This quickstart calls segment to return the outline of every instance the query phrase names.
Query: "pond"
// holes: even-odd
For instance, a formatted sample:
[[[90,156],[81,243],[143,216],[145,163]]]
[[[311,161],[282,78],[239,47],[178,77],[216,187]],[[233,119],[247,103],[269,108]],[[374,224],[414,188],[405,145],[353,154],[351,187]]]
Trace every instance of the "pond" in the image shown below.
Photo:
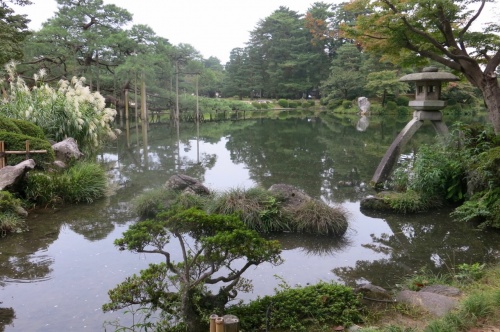
[[[108,300],[107,291],[126,278],[162,258],[120,251],[112,244],[137,218],[130,210],[130,200],[147,190],[161,186],[174,174],[183,173],[199,179],[213,190],[222,191],[230,188],[260,186],[267,188],[276,183],[284,183],[296,186],[333,206],[340,205],[349,212],[350,229],[342,239],[292,234],[271,235],[282,243],[284,264],[274,267],[264,264],[249,271],[245,276],[253,281],[254,292],[239,295],[244,301],[272,293],[283,281],[292,286],[312,284],[321,281],[333,281],[353,285],[368,281],[384,287],[392,285],[403,277],[424,267],[443,272],[460,263],[489,262],[500,258],[500,232],[475,232],[472,225],[452,222],[447,209],[417,215],[363,214],[358,204],[362,198],[373,193],[367,185],[385,151],[397,134],[409,120],[408,116],[386,118],[373,116],[360,128],[358,116],[338,115],[316,115],[312,113],[290,113],[285,116],[204,123],[198,127],[191,123],[182,123],[179,128],[168,123],[151,124],[147,132],[134,125],[100,155],[98,159],[108,167],[115,186],[110,196],[93,204],[34,211],[29,216],[29,232],[11,235],[0,239],[0,278],[1,283],[0,326],[5,326],[5,331],[97,331],[112,330],[105,322],[119,320],[122,325],[130,324],[132,317],[121,312],[103,314],[100,307]],[[430,125],[424,125],[408,146],[408,152],[423,142],[430,142],[435,134]]]

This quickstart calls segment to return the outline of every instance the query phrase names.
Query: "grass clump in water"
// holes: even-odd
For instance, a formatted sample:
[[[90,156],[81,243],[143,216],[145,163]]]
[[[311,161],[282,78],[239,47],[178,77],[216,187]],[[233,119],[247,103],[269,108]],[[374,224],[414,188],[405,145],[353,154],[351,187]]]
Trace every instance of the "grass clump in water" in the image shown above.
[[[213,200],[209,203],[208,209],[210,213],[221,214],[237,214],[245,224],[251,229],[264,233],[289,230],[289,226],[283,216],[280,204],[280,199],[261,187],[255,187],[250,189],[234,188],[215,196]]]
[[[326,235],[343,235],[348,229],[347,213],[343,208],[339,207],[333,208],[318,200],[313,199],[305,202],[296,207],[288,207],[287,212],[293,222],[294,228],[299,232]]]
[[[90,203],[105,196],[108,185],[108,179],[105,170],[101,165],[89,162],[80,162],[75,164],[69,169],[59,172],[30,172],[27,177],[25,190],[26,198],[30,201],[44,205],[54,205],[60,203]]]

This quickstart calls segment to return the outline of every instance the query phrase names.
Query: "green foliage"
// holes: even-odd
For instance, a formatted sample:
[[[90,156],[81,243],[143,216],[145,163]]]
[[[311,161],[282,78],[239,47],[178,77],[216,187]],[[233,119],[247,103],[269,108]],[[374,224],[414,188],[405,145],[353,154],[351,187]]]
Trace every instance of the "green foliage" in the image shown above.
[[[396,106],[399,106],[395,103],[397,102],[392,101],[388,101],[385,106],[385,108],[386,110],[391,112],[396,111],[398,107]]]
[[[22,132],[18,126],[17,126],[13,120],[4,116],[0,116],[0,130],[2,131],[6,131],[12,133],[22,134]]]
[[[398,106],[408,106],[409,104],[410,98],[406,97],[408,96],[398,95],[400,96],[396,97],[395,101]]]
[[[74,138],[78,143],[80,149],[87,155],[93,155],[107,139],[115,139],[116,135],[112,128],[112,123],[116,114],[115,110],[105,107],[104,97],[98,92],[91,92],[88,86],[84,86],[85,78],[73,78],[71,82],[60,80],[58,89],[53,88],[47,84],[39,83],[39,79],[45,77],[45,71],[41,71],[34,79],[37,85],[30,90],[21,77],[15,73],[16,68],[14,62],[5,67],[11,81],[9,92],[9,97],[0,104],[0,109],[6,116],[31,122],[42,128],[47,137],[56,141],[60,141],[68,137]]]
[[[473,264],[459,264],[456,268],[457,272],[455,273],[454,278],[460,282],[464,282],[469,283],[477,280],[484,276],[485,272],[485,264],[481,264],[477,262]]]
[[[55,159],[55,155],[51,145],[47,140],[25,135],[0,130],[0,141],[4,141],[6,150],[11,151],[26,151],[26,141],[29,140],[30,150],[46,150],[47,153],[30,154],[29,158],[34,160],[37,168],[46,168],[48,164],[52,163]],[[26,159],[26,155],[7,155],[7,164],[12,166],[18,164]]]
[[[348,222],[346,217],[347,213],[344,209],[338,206],[334,208],[329,206],[323,202],[318,200],[312,200],[305,202],[296,207],[287,209],[285,212],[290,214],[289,219],[293,221],[293,229],[299,232],[326,235],[334,235],[339,236],[344,234],[348,228]]]
[[[186,192],[182,192],[163,187],[145,191],[131,201],[132,209],[135,213],[141,217],[153,217],[159,213],[168,209],[174,206],[185,209],[194,208],[204,209],[209,198],[202,196]]]
[[[384,195],[383,198],[384,202],[388,204],[394,210],[399,213],[404,213],[402,214],[420,212],[428,210],[432,205],[430,205],[430,201],[423,198],[420,194],[413,190],[409,190],[402,192],[391,192]]]
[[[348,109],[352,108],[352,101],[347,100],[343,100],[342,103],[342,108],[344,109]]]
[[[163,330],[172,331],[182,326],[191,331],[200,331],[207,328],[209,314],[223,310],[234,291],[249,291],[249,285],[241,276],[249,267],[266,262],[276,265],[281,263],[279,242],[269,241],[261,237],[254,231],[248,229],[236,216],[213,214],[209,214],[197,209],[184,209],[173,205],[170,209],[158,214],[154,220],[144,220],[131,225],[115,243],[119,248],[142,253],[154,253],[164,255],[165,261],[158,264],[150,264],[149,268],[141,271],[139,276],[135,275],[127,279],[109,292],[110,302],[103,306],[104,311],[123,309],[133,304],[139,304],[151,313],[160,309],[160,323],[164,325]],[[171,250],[179,250],[184,253],[182,260],[177,262],[171,260]],[[216,294],[206,288],[206,285],[221,285]],[[177,241],[178,248],[174,247],[173,240]]]
[[[14,213],[10,211],[6,212],[2,212],[0,215],[0,237],[4,237],[9,233],[18,232],[22,232],[26,228],[25,221],[21,217]]]
[[[309,326],[330,326],[341,325],[347,327],[360,321],[362,308],[358,297],[351,288],[337,284],[321,282],[315,285],[297,288],[288,288],[277,290],[273,296],[266,296],[253,301],[248,304],[230,307],[228,313],[245,318],[240,320],[242,330],[249,331],[265,329],[267,325],[272,330],[295,331],[308,331]]]
[[[96,200],[105,196],[108,182],[106,173],[100,165],[88,162],[79,162],[68,169],[60,172],[29,172],[26,179],[25,194],[27,199],[36,203],[44,205],[48,204],[67,203],[91,203]]]
[[[328,109],[333,110],[343,105],[343,100],[339,98],[333,98],[335,99],[330,99],[328,102],[328,106],[327,104]]]
[[[45,135],[43,131],[40,127],[33,123],[25,120],[14,119],[10,119],[20,130],[22,134],[33,137],[41,139],[45,139]]]
[[[298,107],[299,105],[299,103],[295,101],[289,101],[288,103],[288,107],[290,108],[294,108],[293,109]]]
[[[289,107],[289,103],[288,100],[284,99],[279,99],[278,102],[279,106],[281,106],[283,108],[287,108]]]
[[[239,215],[244,224],[248,227],[259,232],[268,232],[290,230],[290,227],[284,217],[280,208],[280,200],[268,191],[259,187],[247,189],[238,188],[232,189],[218,195],[209,203],[208,210],[211,213],[223,214],[228,215],[234,214]]]
[[[8,212],[14,212],[18,209],[16,208],[21,206],[21,200],[16,198],[15,198],[13,194],[7,191],[0,191],[0,211],[1,213]]]

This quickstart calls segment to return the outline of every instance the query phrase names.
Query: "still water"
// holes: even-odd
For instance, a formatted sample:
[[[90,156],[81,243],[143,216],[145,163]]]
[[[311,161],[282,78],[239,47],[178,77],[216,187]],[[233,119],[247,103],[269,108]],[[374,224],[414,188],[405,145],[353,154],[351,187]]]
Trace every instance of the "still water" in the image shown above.
[[[146,190],[162,186],[172,174],[183,173],[200,179],[211,189],[220,191],[235,187],[270,186],[275,183],[286,183],[300,187],[310,195],[322,199],[330,205],[341,205],[349,212],[350,228],[345,237],[338,239],[291,234],[272,236],[282,241],[284,264],[276,267],[264,264],[249,271],[245,276],[253,280],[254,292],[239,295],[245,300],[272,293],[284,281],[290,285],[302,285],[331,280],[352,285],[368,281],[381,286],[392,286],[399,278],[425,267],[445,272],[455,264],[493,261],[500,258],[500,232],[475,232],[470,225],[451,222],[446,209],[430,213],[407,216],[372,214],[363,214],[358,206],[361,198],[374,193],[367,186],[384,152],[409,118],[386,119],[372,116],[361,128],[357,116],[319,116],[298,114],[276,119],[264,118],[201,124],[198,128],[193,124],[182,124],[178,127],[163,123],[151,125],[147,131],[134,126],[124,131],[118,142],[106,149],[98,159],[110,169],[110,176],[115,184],[111,196],[93,204],[31,212],[29,219],[30,232],[13,235],[0,239],[0,330],[4,326],[5,331],[95,331],[114,330],[104,323],[118,319],[124,325],[130,324],[131,317],[121,312],[103,314],[100,307],[107,302],[107,291],[123,280],[162,258],[120,251],[112,244],[137,218],[129,209],[131,200]],[[420,144],[431,141],[435,135],[430,126],[423,126],[407,148],[409,153]]]

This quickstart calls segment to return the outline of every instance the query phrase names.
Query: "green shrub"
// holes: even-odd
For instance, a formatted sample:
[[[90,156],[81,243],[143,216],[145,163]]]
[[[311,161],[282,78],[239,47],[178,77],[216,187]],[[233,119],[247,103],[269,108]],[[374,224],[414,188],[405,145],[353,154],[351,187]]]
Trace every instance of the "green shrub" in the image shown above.
[[[26,227],[25,222],[21,217],[14,213],[9,211],[10,212],[4,212],[0,213],[0,236],[2,237],[10,233],[15,232],[19,232],[23,231]]]
[[[352,101],[347,100],[343,100],[342,103],[342,108],[344,109],[348,109],[352,108]]]
[[[280,99],[279,98],[278,103],[282,108],[288,108],[289,102],[288,104],[288,100],[282,99]]]
[[[429,205],[426,200],[422,198],[420,194],[413,190],[409,190],[404,192],[393,192],[385,194],[383,198],[384,202],[388,204],[394,210],[399,213],[412,213],[425,211],[429,209]]]
[[[389,111],[396,111],[398,104],[397,106],[396,102],[392,101],[388,101],[385,106],[385,109]]]
[[[298,102],[294,101],[289,101],[288,103],[288,107],[291,108],[297,108],[298,106]]]
[[[77,203],[90,203],[105,196],[107,188],[108,181],[106,173],[100,165],[88,162],[79,162],[69,169],[59,172],[53,172],[49,173],[43,172],[29,172],[26,181],[25,193],[27,199],[38,204]]]
[[[40,127],[33,123],[25,120],[13,119],[11,119],[14,123],[21,131],[22,134],[33,137],[41,139],[45,139],[45,135],[43,131]]]
[[[399,96],[395,98],[395,101],[398,106],[408,106],[411,99],[406,96]]]
[[[358,297],[351,288],[337,284],[321,282],[315,285],[305,287],[280,289],[272,296],[266,296],[246,304],[229,308],[228,313],[245,318],[240,320],[242,330],[249,331],[261,330],[267,327],[273,330],[288,331],[306,331],[308,326],[322,326],[341,325],[346,327],[361,321],[361,314],[362,307]]]
[[[15,198],[13,194],[7,191],[0,191],[0,213],[11,212],[16,212],[17,208],[22,206],[22,204],[20,199]]]
[[[35,161],[37,168],[44,168],[55,160],[54,152],[51,145],[47,140],[20,134],[3,131],[0,130],[0,141],[5,141],[5,149],[9,151],[26,151],[26,140],[29,140],[30,150],[46,150],[47,153],[30,154],[29,157]],[[7,164],[12,166],[18,164],[26,159],[26,155],[7,155]]]
[[[335,98],[337,99],[332,99],[328,101],[328,105],[327,106],[329,110],[333,110],[341,106],[343,102],[343,100],[341,99],[339,99]]]
[[[262,107],[261,108],[261,103],[254,101],[252,102],[252,106],[253,106],[257,109],[261,109]]]
[[[2,116],[0,116],[0,131],[2,131],[2,130],[7,132],[14,133],[22,134],[23,133],[21,130],[15,123],[12,119]]]

